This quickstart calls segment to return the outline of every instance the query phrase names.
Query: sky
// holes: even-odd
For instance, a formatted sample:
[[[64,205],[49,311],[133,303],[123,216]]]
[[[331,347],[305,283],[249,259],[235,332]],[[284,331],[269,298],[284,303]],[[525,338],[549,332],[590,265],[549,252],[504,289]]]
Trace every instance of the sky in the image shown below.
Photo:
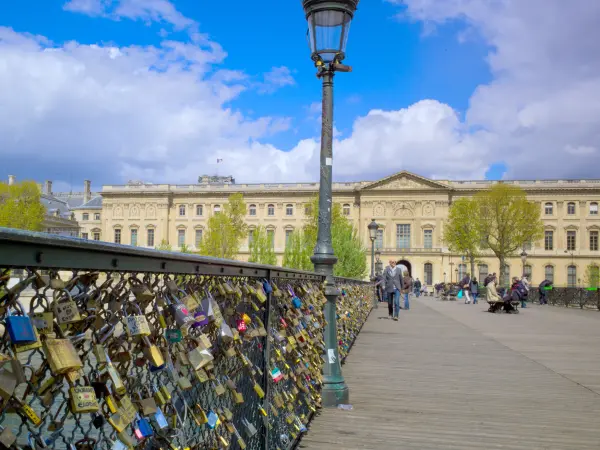
[[[185,0],[15,0],[0,3],[0,180],[16,174],[17,179],[53,180],[55,190],[77,189],[89,178],[94,188],[136,180],[157,183],[194,184],[201,174],[232,175],[238,183],[319,181],[321,88],[306,40],[306,22],[300,0],[227,1]],[[439,179],[482,179],[599,178],[600,125],[600,2],[575,0],[361,0],[352,24],[345,61],[354,71],[335,75],[334,179],[338,181],[374,180],[404,170]]]

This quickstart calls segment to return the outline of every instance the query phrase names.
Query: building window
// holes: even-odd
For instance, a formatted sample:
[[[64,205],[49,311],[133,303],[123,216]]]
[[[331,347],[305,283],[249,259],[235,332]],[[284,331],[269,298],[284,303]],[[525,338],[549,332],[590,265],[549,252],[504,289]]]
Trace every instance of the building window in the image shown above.
[[[131,229],[131,245],[133,246],[137,246],[138,229]]]
[[[101,217],[100,213],[95,213],[94,216],[94,220],[98,221],[102,218]]]
[[[377,236],[375,242],[375,248],[377,249],[381,249],[383,248],[384,240],[384,230],[382,229],[378,229],[377,232]]]
[[[82,216],[82,220],[85,221],[89,220],[89,213],[83,213]]]
[[[195,245],[196,249],[199,249],[201,246],[203,234],[203,230],[201,229],[196,229],[195,232]]]
[[[287,204],[286,207],[286,216],[293,216],[293,205],[291,204]]]
[[[273,204],[269,204],[267,207],[267,215],[270,216],[274,216],[275,214],[275,206]]]
[[[248,235],[248,247],[249,249],[252,245],[254,240],[254,236],[255,230],[249,230]]]
[[[545,230],[544,246],[545,250],[553,250],[553,231],[549,230]]]
[[[433,237],[432,239],[433,230],[429,229],[425,229],[427,230],[424,230],[424,248],[427,249],[432,249]]]
[[[545,279],[549,281],[550,283],[554,283],[554,267],[550,265],[546,265],[548,266],[545,266]]]
[[[196,216],[203,216],[203,205],[196,205]]]
[[[293,231],[294,230],[288,229],[286,230],[285,231],[285,246],[288,247]]]
[[[148,229],[147,232],[147,246],[152,247],[154,247],[155,237],[155,230],[153,229]]]
[[[397,224],[397,248],[410,248],[410,224]]]
[[[304,210],[305,216],[310,216],[312,213],[312,204],[306,204]]]
[[[98,241],[100,241],[100,232],[94,232],[93,235],[93,240]]]
[[[178,232],[178,247],[183,247],[185,244],[185,229],[179,229]]]
[[[599,232],[597,231],[590,231],[590,238],[589,247],[590,251],[598,251],[599,247],[599,242],[598,244],[599,238]]]
[[[575,215],[575,207],[576,207],[575,203],[571,202],[567,204],[567,214],[570,215]]]
[[[523,276],[525,276],[531,284],[532,280],[532,266],[530,265],[525,265],[523,268]]]
[[[479,281],[482,286],[483,286],[482,282],[483,283],[487,277],[489,273],[488,270],[488,265],[484,264],[480,264],[478,267],[479,271]]]
[[[529,241],[524,244],[523,249],[526,251],[531,251],[533,247],[533,245],[532,241]]]
[[[81,236],[83,239],[88,239],[88,233],[82,233]]]
[[[576,231],[567,231],[567,250],[572,251],[576,250]]]
[[[120,244],[121,242],[121,229],[115,229],[114,232],[114,241],[116,244]]]
[[[424,266],[424,280],[425,284],[431,286],[433,283],[433,267],[431,263],[426,263]]]
[[[567,279],[568,287],[576,287],[577,279],[577,271],[576,266],[570,265],[567,269],[567,275],[568,275]]]
[[[551,203],[545,203],[545,215],[553,215],[553,204]]]
[[[270,244],[271,248],[274,248],[275,238],[275,231],[273,230],[267,230],[267,233],[268,241]]]
[[[217,214],[221,212],[221,208],[220,205],[214,205],[213,210],[214,214]]]
[[[593,202],[591,203],[590,204],[589,211],[590,215],[598,215],[598,204],[597,202]]]
[[[458,281],[462,280],[465,277],[466,273],[466,264],[462,263],[458,265]]]
[[[186,209],[185,205],[180,205],[179,208],[179,216],[185,216],[186,214]]]
[[[351,211],[350,206],[349,204],[344,204],[342,208],[343,214],[345,216],[350,216]]]
[[[249,215],[252,216],[256,216],[256,205],[252,204],[250,205],[249,206]]]

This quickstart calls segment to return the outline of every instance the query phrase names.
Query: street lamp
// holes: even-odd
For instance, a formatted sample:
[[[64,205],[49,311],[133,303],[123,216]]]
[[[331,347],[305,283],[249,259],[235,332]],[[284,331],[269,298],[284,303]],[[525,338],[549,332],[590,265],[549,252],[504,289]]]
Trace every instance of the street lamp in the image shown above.
[[[451,277],[450,284],[454,283],[453,282],[453,277],[452,279],[453,275],[452,276],[453,272],[453,268],[454,264],[451,260],[449,264],[450,266],[450,275]]]
[[[520,255],[522,263],[522,277],[525,277],[525,267],[528,255],[525,250],[524,248],[522,252]]]
[[[324,332],[327,358],[323,371],[322,403],[325,407],[348,403],[349,391],[342,375],[338,347],[336,319],[336,302],[339,295],[333,276],[333,268],[337,260],[333,252],[331,232],[332,176],[333,100],[333,79],[335,71],[350,72],[351,68],[340,63],[344,59],[350,24],[360,0],[303,0],[302,2],[308,25],[308,38],[311,51],[311,57],[317,68],[317,77],[322,79],[322,120],[320,166],[318,233],[314,254],[311,258],[316,272],[325,276],[324,291],[327,301],[325,308],[325,316],[326,326]]]
[[[459,280],[459,271],[458,266],[455,270],[456,281],[458,284]]]
[[[447,275],[445,271],[443,274],[444,280],[444,284],[446,284],[446,279]]]
[[[375,260],[375,241],[377,237],[377,232],[379,225],[372,218],[372,222],[368,224],[369,235],[371,242],[371,279],[373,279],[375,274],[375,266],[374,268]]]

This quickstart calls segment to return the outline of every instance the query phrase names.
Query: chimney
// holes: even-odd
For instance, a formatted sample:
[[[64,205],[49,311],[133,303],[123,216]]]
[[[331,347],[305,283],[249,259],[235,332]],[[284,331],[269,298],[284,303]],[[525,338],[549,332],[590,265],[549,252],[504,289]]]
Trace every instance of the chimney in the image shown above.
[[[48,181],[45,181],[44,193],[47,195],[52,195],[52,181],[46,180]]]
[[[83,202],[86,203],[91,200],[91,181],[89,180],[84,180],[84,193]]]
[[[16,176],[12,175],[9,175],[8,178],[8,185],[10,186],[14,185],[16,180]]]

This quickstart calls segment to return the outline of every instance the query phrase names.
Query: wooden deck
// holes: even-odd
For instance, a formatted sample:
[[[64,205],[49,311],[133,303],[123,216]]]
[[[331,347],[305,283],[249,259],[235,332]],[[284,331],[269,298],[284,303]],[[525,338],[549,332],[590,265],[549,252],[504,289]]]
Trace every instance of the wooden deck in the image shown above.
[[[533,306],[516,315],[486,313],[487,304],[469,305],[426,297],[411,301],[411,311],[401,311],[400,322],[387,319],[387,305],[382,304],[372,312],[343,368],[354,411],[325,409],[313,422],[299,446],[306,449],[528,449],[600,449],[600,312]]]

